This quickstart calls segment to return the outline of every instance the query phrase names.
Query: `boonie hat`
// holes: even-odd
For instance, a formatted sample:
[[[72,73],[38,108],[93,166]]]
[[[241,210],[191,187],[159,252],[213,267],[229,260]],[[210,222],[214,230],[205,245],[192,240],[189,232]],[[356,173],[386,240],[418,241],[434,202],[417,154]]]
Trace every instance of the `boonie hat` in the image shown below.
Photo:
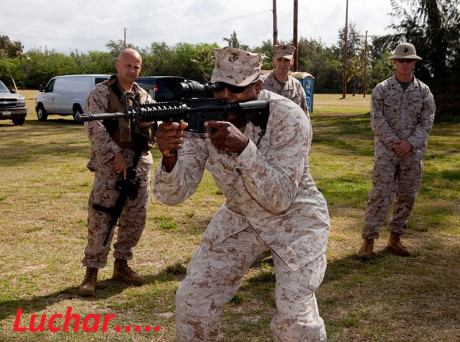
[[[410,43],[405,42],[407,43],[402,43],[397,46],[394,51],[393,55],[389,57],[389,60],[402,59],[407,59],[422,60],[422,58],[416,55],[416,50],[414,46]]]
[[[286,45],[275,45],[274,48],[274,58],[277,59],[282,58],[291,59],[294,57],[294,53],[296,48],[294,46]]]
[[[221,49],[214,49],[215,65],[211,77],[211,82],[222,82],[239,87],[243,87],[258,79],[261,69],[262,61],[265,56],[262,54],[247,52],[247,51],[230,47],[225,47]]]

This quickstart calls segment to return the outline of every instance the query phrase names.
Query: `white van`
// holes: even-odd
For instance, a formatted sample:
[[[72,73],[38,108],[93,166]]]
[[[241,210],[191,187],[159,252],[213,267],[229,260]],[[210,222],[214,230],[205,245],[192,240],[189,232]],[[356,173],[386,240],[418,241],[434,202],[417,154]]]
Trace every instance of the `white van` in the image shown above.
[[[40,87],[40,92],[36,98],[36,103],[35,107],[38,120],[43,121],[47,121],[48,115],[57,114],[62,116],[67,115],[73,115],[74,120],[77,114],[82,114],[88,95],[95,85],[105,80],[110,78],[110,75],[98,74],[87,74],[83,75],[74,75],[58,76],[51,79],[45,87]]]

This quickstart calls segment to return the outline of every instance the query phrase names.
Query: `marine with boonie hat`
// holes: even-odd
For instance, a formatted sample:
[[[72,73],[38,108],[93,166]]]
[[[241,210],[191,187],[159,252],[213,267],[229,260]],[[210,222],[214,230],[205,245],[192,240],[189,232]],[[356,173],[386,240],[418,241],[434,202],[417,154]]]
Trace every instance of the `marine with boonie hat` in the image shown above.
[[[175,123],[162,123],[157,132],[157,141],[163,157],[154,177],[154,197],[167,205],[176,205],[186,200],[197,189],[205,169],[211,173],[218,187],[226,200],[212,219],[202,237],[201,244],[190,261],[186,277],[181,283],[176,294],[176,337],[178,341],[217,341],[219,337],[220,318],[223,305],[232,299],[248,269],[257,258],[268,250],[274,261],[277,284],[275,294],[277,311],[270,324],[274,341],[326,341],[325,325],[319,314],[315,294],[323,279],[326,267],[325,253],[330,229],[329,216],[326,201],[317,188],[311,174],[308,159],[309,140],[311,132],[307,118],[301,108],[289,99],[263,89],[258,79],[263,56],[238,49],[228,47],[214,50],[216,61],[211,80],[242,88],[249,87],[236,94],[232,92],[230,87],[214,94],[217,99],[224,95],[231,101],[265,100],[269,102],[269,118],[266,131],[258,143],[262,129],[248,122],[243,133],[228,122],[224,123],[228,129],[227,141],[245,139],[246,146],[240,151],[228,151],[217,148],[211,137],[219,132],[210,133],[201,139],[184,139],[182,146],[173,157],[168,155],[169,151],[160,147],[169,146],[178,136],[167,131]],[[166,168],[164,158],[173,158],[174,163]]]
[[[402,244],[400,237],[406,230],[409,217],[412,211],[422,181],[422,160],[426,152],[428,136],[432,128],[436,108],[433,96],[428,86],[414,76],[412,71],[416,63],[423,59],[417,55],[414,44],[405,42],[396,46],[393,53],[389,58],[396,65],[396,74],[388,79],[381,82],[373,89],[371,101],[371,127],[374,133],[375,150],[374,155],[375,162],[372,174],[372,188],[368,196],[362,232],[363,243],[358,252],[358,257],[362,260],[370,260],[373,255],[374,240],[379,238],[379,230],[385,222],[389,210],[393,202],[391,218],[387,228],[391,234],[386,248],[398,256],[407,256],[411,254],[407,247]]]
[[[395,49],[393,55],[388,58],[390,60],[403,59],[422,60],[422,58],[418,56],[417,57],[416,50],[413,44],[405,42],[398,45]]]

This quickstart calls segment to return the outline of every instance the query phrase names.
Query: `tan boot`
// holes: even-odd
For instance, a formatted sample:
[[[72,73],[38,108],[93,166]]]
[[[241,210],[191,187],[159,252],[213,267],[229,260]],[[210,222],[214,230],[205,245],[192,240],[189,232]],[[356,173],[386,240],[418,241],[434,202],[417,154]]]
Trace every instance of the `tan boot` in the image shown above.
[[[112,278],[116,280],[120,280],[125,282],[131,284],[138,286],[143,284],[143,277],[138,274],[130,268],[127,264],[127,260],[120,259],[116,259],[114,263],[114,267],[113,274]]]
[[[391,233],[387,247],[387,249],[391,251],[395,254],[401,256],[408,256],[411,254],[407,248],[401,243],[400,238],[400,234],[393,232],[391,232]]]
[[[367,260],[371,259],[373,251],[374,241],[374,239],[368,239],[364,238],[364,240],[363,244],[360,249],[358,253],[358,258],[362,260]]]
[[[87,267],[85,277],[82,283],[79,288],[79,294],[83,296],[95,296],[96,281],[97,283],[98,268],[95,268]]]

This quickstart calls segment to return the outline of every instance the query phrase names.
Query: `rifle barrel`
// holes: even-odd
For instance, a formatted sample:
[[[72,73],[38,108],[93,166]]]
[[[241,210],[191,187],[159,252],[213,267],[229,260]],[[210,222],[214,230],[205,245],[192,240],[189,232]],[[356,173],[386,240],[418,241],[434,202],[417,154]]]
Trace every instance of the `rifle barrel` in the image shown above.
[[[238,103],[229,103],[225,101],[216,99],[192,99],[192,101],[186,102],[175,101],[154,103],[138,104],[128,107],[124,113],[118,112],[112,113],[82,114],[76,116],[76,121],[81,122],[99,120],[123,118],[128,119],[135,119],[139,121],[149,122],[156,121],[175,121],[183,120],[189,123],[189,129],[198,132],[203,130],[202,126],[205,121],[214,120],[220,120],[224,119],[226,113],[233,111],[245,115],[252,123],[265,129],[268,118],[269,111],[268,102],[264,100],[257,100]]]
[[[77,122],[81,122],[99,120],[109,119],[118,118],[125,118],[129,115],[128,114],[120,112],[113,112],[115,113],[111,113],[87,114],[79,114],[75,117]]]

